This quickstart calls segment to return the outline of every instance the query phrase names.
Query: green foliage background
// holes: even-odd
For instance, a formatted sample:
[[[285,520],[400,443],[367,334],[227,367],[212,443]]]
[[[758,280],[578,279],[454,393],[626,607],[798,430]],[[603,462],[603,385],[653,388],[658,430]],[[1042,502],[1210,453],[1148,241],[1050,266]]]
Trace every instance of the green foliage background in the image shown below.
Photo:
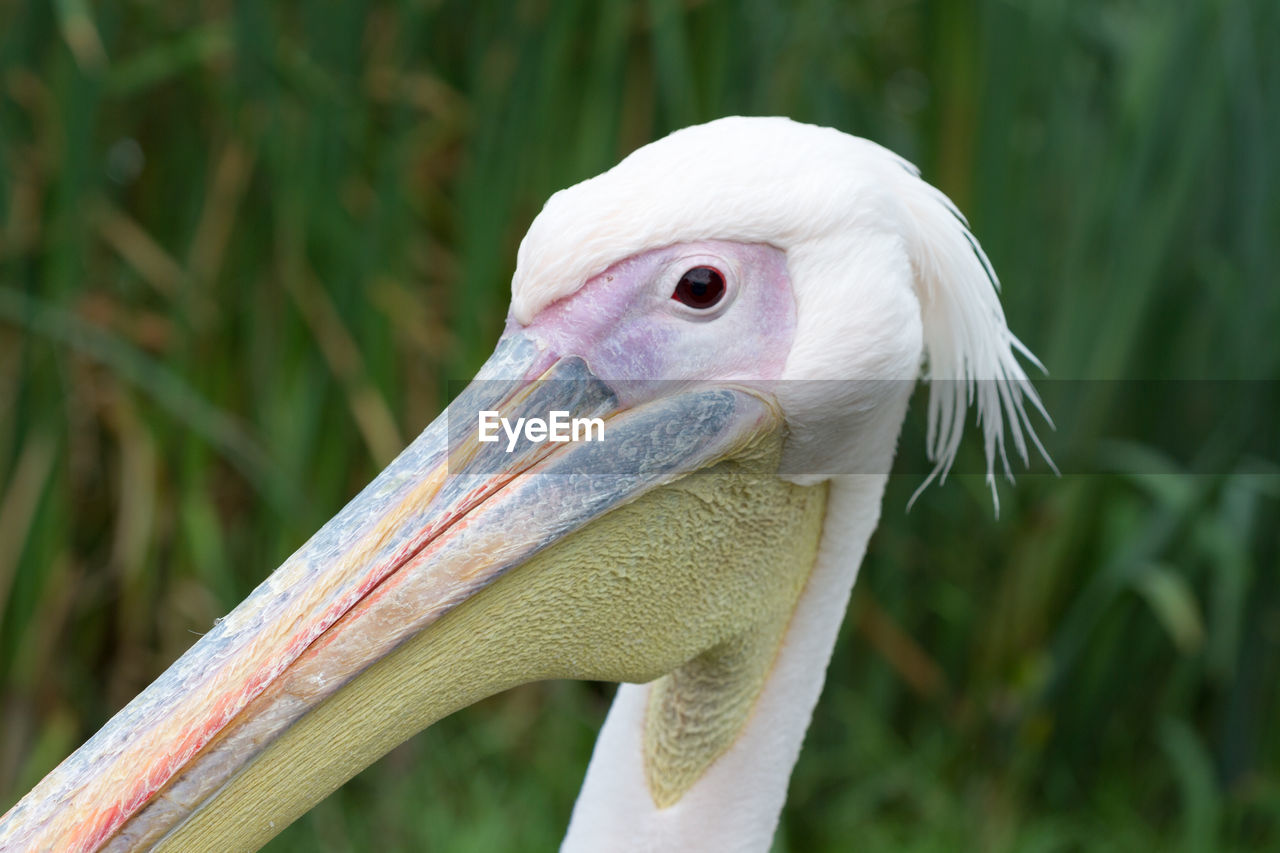
[[[1059,379],[1274,380],[1280,373],[1280,59],[1280,5],[1264,0],[1226,2],[979,0],[550,2],[115,2],[2,0],[0,25],[0,809],[8,806],[160,671],[362,486],[444,404],[448,381],[469,375],[497,339],[518,240],[545,197],[674,128],[729,113],[782,114],[868,136],[911,158],[964,209],[1003,280],[1010,323]],[[957,476],[904,511],[918,475],[895,475],[775,842],[775,850],[1254,850],[1280,847],[1280,466],[1211,428],[1198,455],[1178,457],[1160,446],[1169,411],[1135,404],[1119,385],[1090,381],[1048,395],[1074,470],[1116,474],[1022,477],[995,520],[981,478]],[[553,682],[515,690],[448,719],[387,757],[276,839],[275,851],[552,849],[564,828],[611,687]],[[1241,421],[1280,434],[1274,405],[1258,405]],[[1110,442],[1116,422],[1147,440]]]

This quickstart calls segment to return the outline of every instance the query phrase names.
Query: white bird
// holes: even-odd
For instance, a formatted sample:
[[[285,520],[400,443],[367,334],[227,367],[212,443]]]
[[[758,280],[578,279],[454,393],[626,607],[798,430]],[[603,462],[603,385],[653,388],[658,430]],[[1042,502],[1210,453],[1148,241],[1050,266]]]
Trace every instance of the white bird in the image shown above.
[[[1034,437],[1027,409],[1041,407],[1015,355],[1035,360],[1007,328],[988,260],[953,205],[901,158],[864,139],[779,118],[726,118],[675,133],[636,151],[608,172],[552,196],[521,243],[508,323],[497,349],[467,390],[366,489],[162,675],[0,820],[0,850],[254,850],[359,770],[436,719],[510,686],[549,677],[623,681],[597,743],[564,843],[564,850],[767,850],[868,538],[874,528],[910,392],[922,374],[931,382],[927,442],[938,475],[955,459],[969,403],[978,409],[991,481],[1008,435],[1023,460]],[[575,440],[555,440],[576,419],[586,428]]]

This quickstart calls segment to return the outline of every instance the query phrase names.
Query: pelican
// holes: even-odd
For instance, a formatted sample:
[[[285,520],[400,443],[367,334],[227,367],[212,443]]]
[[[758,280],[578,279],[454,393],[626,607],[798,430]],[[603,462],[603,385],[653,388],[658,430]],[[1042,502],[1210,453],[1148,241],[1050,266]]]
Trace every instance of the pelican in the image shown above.
[[[998,460],[1007,474],[1007,440],[1025,461],[1038,399],[1018,358],[1035,359],[1006,326],[995,274],[957,209],[905,160],[867,140],[786,119],[732,117],[684,129],[637,150],[608,172],[552,195],[520,245],[507,324],[494,353],[464,392],[364,490],[166,671],[2,818],[2,851],[254,850],[363,768],[432,722],[496,692],[538,679],[565,678],[620,681],[570,820],[563,850],[767,850],[881,500],[914,382],[929,380],[927,451],[942,477],[955,459],[969,406],[977,407],[992,490]],[[593,426],[575,440],[553,440],[557,425]]]

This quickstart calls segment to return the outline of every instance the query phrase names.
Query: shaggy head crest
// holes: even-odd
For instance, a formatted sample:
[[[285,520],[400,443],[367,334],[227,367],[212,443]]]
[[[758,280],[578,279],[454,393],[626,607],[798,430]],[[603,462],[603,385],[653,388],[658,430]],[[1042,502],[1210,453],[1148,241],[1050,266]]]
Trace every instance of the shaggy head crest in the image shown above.
[[[805,269],[831,269],[833,252],[846,267],[867,239],[887,240],[910,261],[909,277],[920,307],[924,363],[911,366],[912,376],[848,377],[832,364],[815,373],[788,365],[789,378],[923,378],[931,382],[926,449],[936,466],[921,488],[949,470],[957,455],[967,407],[973,403],[983,433],[988,482],[994,487],[995,459],[1011,479],[1005,439],[1006,417],[1015,450],[1026,463],[1028,438],[1048,460],[1029,420],[1028,405],[1049,419],[1015,354],[1041,365],[1009,330],[998,297],[998,279],[960,212],[942,192],[923,181],[914,165],[875,143],[834,130],[777,118],[730,117],[683,129],[637,150],[609,171],[552,195],[521,243],[513,283],[512,320],[527,325],[542,308],[572,293],[613,264],[640,252],[678,243],[710,239],[771,244],[787,253],[798,310],[797,345],[802,341],[806,304],[819,314],[815,290],[829,296],[841,282],[806,280]]]

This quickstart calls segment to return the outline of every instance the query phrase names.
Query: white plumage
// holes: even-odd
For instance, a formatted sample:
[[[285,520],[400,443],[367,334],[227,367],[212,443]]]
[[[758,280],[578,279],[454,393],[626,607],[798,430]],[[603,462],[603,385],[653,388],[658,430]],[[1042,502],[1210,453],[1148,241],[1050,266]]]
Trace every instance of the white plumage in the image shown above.
[[[797,304],[798,329],[783,380],[913,380],[920,375],[932,382],[928,418],[928,454],[937,465],[929,480],[948,471],[958,452],[968,404],[976,405],[993,496],[996,459],[1009,474],[1005,440],[1006,421],[1016,453],[1027,462],[1027,438],[1039,445],[1028,416],[1028,404],[1047,416],[1016,355],[1040,365],[1009,329],[998,297],[998,279],[962,215],[942,192],[922,180],[913,164],[875,143],[834,130],[776,117],[730,117],[677,131],[632,153],[612,169],[551,196],[520,245],[512,289],[511,318],[525,325],[545,306],[578,290],[587,280],[623,259],[660,246],[711,239],[769,244],[785,251]],[[801,473],[877,471],[859,460],[867,451],[850,428],[844,442],[831,430],[809,434],[833,409],[829,398],[809,399],[798,384],[783,405],[798,431],[790,469]],[[915,336],[920,337],[920,357],[904,359],[902,355]],[[917,306],[905,306],[898,297],[913,292]]]

